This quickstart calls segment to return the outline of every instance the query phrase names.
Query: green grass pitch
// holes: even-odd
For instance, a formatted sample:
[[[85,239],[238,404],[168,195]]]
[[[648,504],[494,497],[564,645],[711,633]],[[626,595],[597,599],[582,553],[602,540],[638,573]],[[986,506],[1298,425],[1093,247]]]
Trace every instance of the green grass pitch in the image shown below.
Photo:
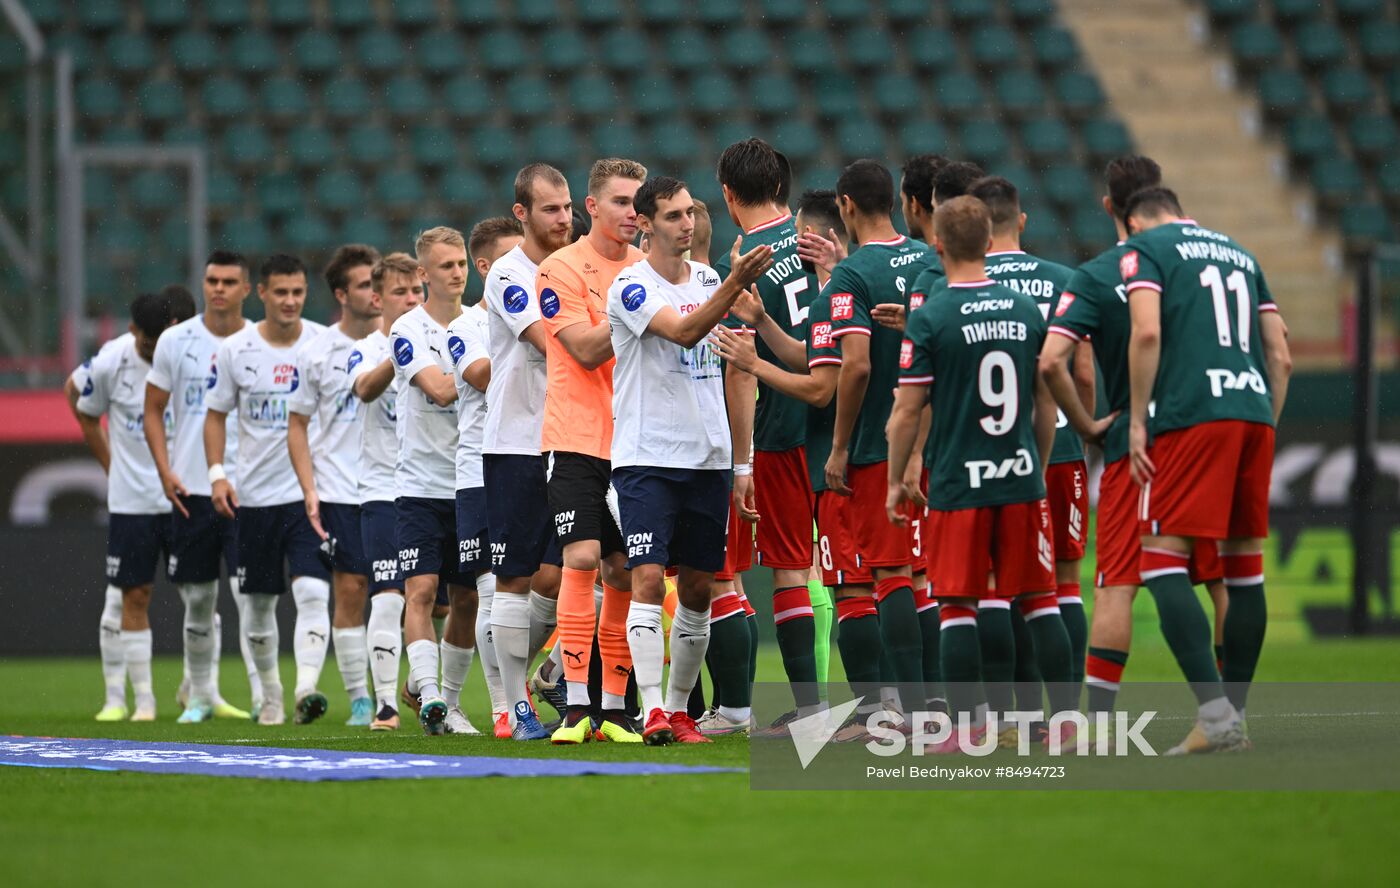
[[[277,781],[0,767],[0,853],[6,885],[379,885],[459,878],[628,884],[646,880],[669,884],[854,884],[862,881],[970,884],[1079,885],[1111,878],[1138,885],[1386,883],[1400,877],[1400,861],[1390,844],[1400,823],[1400,795],[1383,793],[1109,792],[753,792],[743,773],[655,777],[509,778],[306,784]],[[0,732],[8,734],[252,743],[348,750],[631,758],[744,767],[747,741],[730,738],[705,747],[623,748],[598,743],[567,749],[478,738],[424,738],[413,725],[391,736],[344,728],[347,709],[331,657],[322,686],[333,702],[329,716],[315,726],[270,728],[228,721],[188,727],[174,725],[178,659],[158,658],[155,670],[162,720],[152,725],[100,725],[90,720],[101,699],[96,657],[0,661]],[[1400,645],[1392,641],[1313,641],[1285,602],[1279,600],[1259,679],[1274,681],[1393,681],[1400,677]],[[1176,670],[1151,621],[1151,604],[1140,599],[1130,678],[1173,681]],[[485,689],[476,670],[469,681],[468,712],[479,727],[487,727]],[[763,649],[759,680],[782,680],[776,650]],[[240,661],[225,657],[223,684],[229,690],[242,686]]]

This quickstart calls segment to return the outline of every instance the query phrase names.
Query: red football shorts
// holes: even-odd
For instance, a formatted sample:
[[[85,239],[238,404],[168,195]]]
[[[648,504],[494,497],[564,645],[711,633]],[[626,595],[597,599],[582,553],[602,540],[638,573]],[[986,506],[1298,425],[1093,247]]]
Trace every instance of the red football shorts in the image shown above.
[[[725,561],[723,569],[715,574],[716,581],[727,582],[734,581],[736,574],[748,571],[753,565],[754,539],[754,525],[742,519],[737,509],[731,505],[730,509]]]
[[[1043,499],[1038,501],[951,511],[929,510],[934,542],[929,555],[934,597],[941,601],[951,598],[1010,598],[1029,592],[1053,592],[1056,588],[1048,506]],[[995,576],[995,589],[988,583],[991,576]]]
[[[812,549],[813,498],[805,458],[805,448],[798,447],[784,451],[755,451],[753,472],[756,507],[760,516],[756,529],[756,562],[766,567],[784,570],[809,570],[812,562]]]
[[[914,559],[912,520],[915,516],[915,506],[906,504],[906,513],[912,521],[903,527],[892,524],[886,515],[885,506],[888,489],[888,463],[883,461],[875,464],[848,467],[847,473],[848,485],[851,489],[850,522],[855,542],[863,566],[884,568],[912,565]]]
[[[1265,538],[1268,534],[1268,501],[1274,449],[1274,429],[1266,424],[1223,419],[1157,435],[1148,453],[1156,467],[1155,477],[1140,490],[1139,532],[1144,535],[1162,535],[1212,539]]]
[[[1100,482],[1097,534],[1097,586],[1140,586],[1140,534],[1136,512],[1138,501],[1139,488],[1130,476],[1128,458],[1123,458],[1106,466]],[[1189,569],[1192,585],[1223,579],[1223,566],[1215,540],[1198,538],[1195,543]]]
[[[1089,505],[1087,468],[1083,460],[1049,465],[1046,475],[1047,500],[1050,511],[1055,557],[1061,561],[1076,561],[1084,557]]]
[[[873,583],[873,576],[869,566],[861,564],[849,523],[851,500],[828,491],[817,493],[816,516],[818,539],[818,563],[823,584],[832,587],[847,585],[868,585]]]

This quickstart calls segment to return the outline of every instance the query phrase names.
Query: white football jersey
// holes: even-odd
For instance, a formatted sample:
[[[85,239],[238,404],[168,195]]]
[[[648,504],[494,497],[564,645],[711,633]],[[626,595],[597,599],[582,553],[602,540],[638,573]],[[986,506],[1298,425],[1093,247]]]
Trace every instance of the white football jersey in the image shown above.
[[[707,266],[689,261],[690,279],[682,285],[671,284],[659,275],[648,261],[641,261],[621,271],[609,289],[607,311],[615,356],[613,408],[615,426],[611,454],[613,467],[640,466],[694,469],[731,469],[732,450],[727,418],[720,356],[705,338],[692,348],[684,348],[645,330],[659,309],[668,305],[683,316],[698,309],[720,286],[719,274]]]
[[[147,383],[169,393],[169,410],[173,419],[173,430],[168,436],[171,469],[191,495],[210,496],[203,434],[206,410],[205,399],[217,380],[216,353],[223,339],[212,334],[204,323],[202,313],[163,332],[158,341]],[[237,489],[238,422],[228,422],[226,431],[225,464],[229,480]],[[245,321],[244,330],[253,324]]]
[[[351,378],[348,371],[350,356],[357,344],[336,324],[299,348],[297,355],[300,384],[289,399],[292,412],[315,418],[311,428],[310,446],[317,493],[322,502],[345,504],[359,503],[358,481],[364,406],[351,394]]]
[[[286,441],[290,400],[301,383],[296,358],[298,349],[325,330],[323,325],[304,319],[299,340],[286,347],[274,347],[261,336],[258,323],[251,323],[218,346],[216,382],[206,398],[206,408],[226,413],[239,426],[238,482],[235,488],[241,506],[265,507],[302,501],[301,489],[292,467]],[[313,422],[311,431],[314,435],[317,427]]]
[[[358,502],[363,503],[377,501],[393,501],[397,496],[395,488],[395,468],[398,452],[396,403],[397,397],[397,381],[392,379],[384,392],[372,402],[361,405],[362,428],[358,483]],[[347,359],[347,364],[351,385],[364,373],[377,367],[390,356],[387,335],[377,330],[355,344]]]
[[[123,344],[101,350],[87,368],[77,407],[84,415],[95,418],[107,415],[111,462],[108,479],[108,511],[117,514],[167,514],[172,506],[164,495],[155,466],[147,446],[144,425],[145,382],[150,367],[136,351],[134,337],[128,337]]]
[[[471,307],[466,309],[448,326],[448,347],[454,362],[454,379],[458,394],[458,442],[455,461],[456,488],[459,490],[484,486],[482,459],[483,434],[488,410],[488,396],[468,384],[461,374],[467,367],[481,359],[489,359],[488,344],[488,317],[483,307]]]
[[[397,383],[398,458],[396,465],[396,488],[399,496],[455,500],[455,456],[458,438],[458,413],[456,402],[440,408],[410,381],[422,370],[434,368],[450,377],[453,372],[453,361],[449,352],[447,328],[441,325],[421,305],[401,316],[393,325],[389,336]]]
[[[486,279],[483,301],[489,317],[489,351],[493,372],[486,394],[487,409],[482,452],[494,454],[540,455],[540,451],[547,373],[545,355],[521,338],[525,330],[542,318],[534,289],[537,266],[525,253],[519,245],[496,261]]]

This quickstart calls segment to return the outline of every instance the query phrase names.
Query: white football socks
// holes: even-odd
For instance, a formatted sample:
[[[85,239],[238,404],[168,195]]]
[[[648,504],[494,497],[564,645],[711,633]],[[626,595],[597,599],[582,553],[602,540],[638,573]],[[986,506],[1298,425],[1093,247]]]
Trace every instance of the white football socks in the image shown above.
[[[243,644],[247,646],[254,663],[260,695],[257,699],[282,701],[283,691],[278,668],[280,636],[276,615],[278,595],[246,595],[245,608],[241,619]]]
[[[493,716],[506,711],[507,705],[492,629],[492,616],[496,592],[496,579],[493,574],[483,573],[477,577],[478,605],[475,629],[476,642],[491,702]]]
[[[528,596],[530,615],[530,623],[529,644],[526,662],[528,667],[548,639],[557,629],[557,599],[548,598],[532,590]]]
[[[236,577],[231,577],[229,581],[234,603],[239,616],[239,647],[249,682],[253,704],[256,709],[263,696],[262,683],[254,654],[254,649],[250,643],[248,634],[244,628],[251,596],[240,589],[241,585]]]
[[[126,706],[126,669],[121,625],[122,609],[122,593],[119,587],[108,585],[105,590],[104,603],[99,626],[99,645],[107,706]]]
[[[376,709],[388,706],[397,710],[396,694],[402,651],[402,618],[404,607],[403,595],[385,591],[371,597],[370,612],[367,628],[371,670],[376,698]]]
[[[351,701],[369,696],[367,688],[367,634],[365,625],[346,628],[334,629],[332,634],[337,665],[348,697]]]
[[[437,642],[424,639],[408,643],[407,653],[412,684],[424,702],[442,697],[438,682],[439,651]]]
[[[461,648],[451,644],[444,639],[440,644],[441,670],[441,687],[443,698],[449,709],[460,709],[460,694],[475,655],[475,648]]]
[[[315,691],[323,668],[330,636],[330,617],[329,610],[330,588],[328,581],[307,577],[297,577],[292,580],[292,592],[296,607],[293,643],[294,658],[296,663],[296,678],[294,694],[297,700]]]
[[[525,595],[501,593],[496,596],[495,608],[492,617],[492,625],[503,687],[512,726],[519,704],[527,702],[526,675],[530,659],[530,646],[533,624],[530,598]]]
[[[184,628],[184,657],[185,669],[190,681],[190,696],[192,701],[196,700],[211,705],[214,701],[214,686],[212,682],[212,668],[215,651],[215,612],[217,597],[217,582],[179,584],[178,591],[185,604]]]
[[[662,681],[664,665],[665,644],[662,634],[662,606],[633,601],[630,606],[626,623],[627,639],[633,662],[634,673],[639,692],[643,720],[647,717],[653,709],[663,708]]]
[[[665,712],[670,713],[687,711],[689,698],[699,676],[709,644],[709,611],[692,611],[678,603],[671,627],[670,640],[671,661]]]
[[[125,665],[131,680],[137,711],[154,711],[155,703],[153,689],[151,665],[152,653],[152,634],[150,629],[137,631],[123,630],[121,636]]]

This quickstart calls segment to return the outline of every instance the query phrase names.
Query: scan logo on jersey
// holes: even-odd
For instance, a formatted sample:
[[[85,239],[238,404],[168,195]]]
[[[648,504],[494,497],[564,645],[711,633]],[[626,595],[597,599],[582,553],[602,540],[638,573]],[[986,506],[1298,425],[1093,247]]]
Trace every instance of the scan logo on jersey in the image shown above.
[[[503,306],[508,313],[518,314],[524,311],[528,306],[529,296],[525,289],[518,285],[511,285],[503,292]]]
[[[347,359],[346,369],[347,375],[363,361],[363,355],[357,348],[350,353]]]
[[[633,283],[624,288],[621,294],[623,306],[630,312],[634,312],[643,305],[646,299],[646,290],[642,285]]]
[[[407,339],[401,338],[397,338],[394,344],[394,354],[396,362],[400,366],[407,366],[413,359],[414,354],[412,344]]]

